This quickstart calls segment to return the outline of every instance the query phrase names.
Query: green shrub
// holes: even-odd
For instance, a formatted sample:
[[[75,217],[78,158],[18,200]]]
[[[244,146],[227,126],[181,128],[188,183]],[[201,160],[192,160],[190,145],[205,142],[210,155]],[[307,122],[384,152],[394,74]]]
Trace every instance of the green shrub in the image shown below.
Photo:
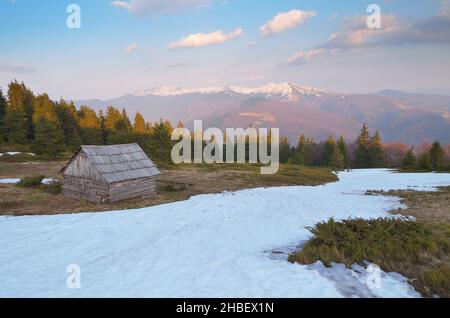
[[[349,267],[356,263],[363,265],[368,262],[377,264],[384,270],[389,272],[393,271],[398,272],[412,279],[411,283],[426,296],[431,296],[435,294],[446,297],[450,297],[450,288],[449,284],[450,276],[450,263],[445,263],[449,260],[450,248],[450,224],[433,224],[397,219],[386,218],[369,220],[359,219],[352,219],[339,222],[332,219],[327,222],[317,224],[314,228],[308,228],[314,236],[305,245],[302,251],[297,252],[289,256],[289,261],[304,264],[311,264],[321,260],[327,266],[331,266],[332,262],[345,264]]]
[[[60,194],[62,191],[62,183],[58,182],[51,182],[53,183],[45,184],[41,185],[42,190],[47,193],[54,194]]]
[[[21,179],[17,184],[17,186],[22,187],[36,187],[42,184],[42,182],[45,177],[46,176],[33,176],[31,177],[26,177]]]
[[[186,188],[186,186],[181,184],[169,184],[165,186],[164,186],[163,190],[167,192],[180,192],[185,190]]]

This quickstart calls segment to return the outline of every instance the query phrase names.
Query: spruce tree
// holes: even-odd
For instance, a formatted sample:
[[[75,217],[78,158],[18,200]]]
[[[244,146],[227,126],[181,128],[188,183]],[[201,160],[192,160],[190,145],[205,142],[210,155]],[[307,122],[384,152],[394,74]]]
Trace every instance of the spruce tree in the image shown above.
[[[344,168],[348,168],[349,166],[349,160],[348,155],[347,146],[343,137],[344,136],[341,136],[338,141],[338,143],[337,145],[339,149],[339,151],[342,155],[343,156],[343,160]]]
[[[413,149],[414,148],[410,148],[406,153],[402,164],[403,168],[413,168],[417,166],[417,160],[414,154]]]
[[[8,86],[8,102],[4,119],[4,125],[6,129],[7,133],[7,138],[9,143],[25,144],[27,141],[28,132],[27,131],[27,115],[25,111],[25,93],[23,89],[23,86],[16,81],[13,81]]]
[[[287,137],[280,137],[279,147],[279,155],[280,163],[286,163],[288,162],[290,157],[291,157],[291,148]]]
[[[293,154],[292,163],[295,164],[304,165],[305,163],[305,156],[306,140],[305,135],[302,133],[300,137],[296,148]]]
[[[147,126],[145,121],[142,115],[138,112],[137,112],[135,116],[134,125],[133,129],[135,134],[142,134],[140,135],[147,133]]]
[[[419,169],[424,170],[431,170],[432,166],[429,152],[426,152],[420,156],[418,164]]]
[[[34,124],[33,120],[34,112],[34,101],[35,97],[32,91],[28,88],[23,83],[21,84],[24,96],[24,110],[26,115],[27,135],[27,139],[30,141],[34,140],[35,127]]]
[[[64,131],[62,130],[60,122],[56,113],[54,105],[47,94],[38,95],[34,100],[34,108],[33,121],[35,133],[35,139],[33,143],[32,148],[36,153],[47,156],[51,159],[56,159],[59,153],[64,150]]]
[[[328,166],[332,168],[341,169],[345,168],[344,161],[344,157],[340,150],[338,146],[335,146],[330,158],[330,161]]]
[[[4,142],[6,137],[5,135],[6,133],[6,129],[4,125],[4,118],[6,113],[7,105],[7,100],[3,93],[3,92],[0,86],[0,142]]]
[[[336,144],[334,139],[333,136],[330,135],[327,140],[325,144],[324,163],[325,161],[326,166],[331,166],[331,161],[334,151],[335,153],[336,148]]]
[[[370,141],[370,137],[368,128],[367,124],[364,124],[358,137],[356,141],[356,149],[355,158],[357,167],[361,168],[365,168],[369,167],[369,157]]]
[[[379,167],[383,165],[384,161],[384,154],[383,147],[381,139],[381,135],[379,131],[377,131],[375,135],[370,139],[370,145],[368,153],[369,161],[369,167]]]
[[[445,168],[445,152],[440,143],[441,142],[435,141],[432,145],[432,146],[429,152],[431,167],[436,170],[441,170]]]
[[[81,145],[82,141],[79,132],[79,120],[77,112],[75,106],[72,102],[68,103],[64,100],[62,98],[58,104],[57,102],[56,108],[56,112],[65,136],[65,144],[72,147],[72,149],[75,149]]]
[[[87,145],[99,145],[103,144],[103,138],[101,126],[101,123],[94,110],[87,106],[84,105],[80,107],[79,118],[80,133],[83,143]]]

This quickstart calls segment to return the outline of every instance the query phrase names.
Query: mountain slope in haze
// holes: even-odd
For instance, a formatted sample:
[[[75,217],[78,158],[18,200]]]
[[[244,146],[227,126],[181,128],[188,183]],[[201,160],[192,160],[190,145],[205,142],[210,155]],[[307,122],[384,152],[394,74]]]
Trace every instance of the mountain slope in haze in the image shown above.
[[[445,143],[450,143],[450,96],[410,94],[394,91],[384,91],[370,95],[344,95],[310,87],[286,83],[268,85],[257,88],[248,88],[235,86],[188,89],[165,87],[160,87],[149,90],[143,90],[115,99],[103,101],[97,100],[75,101],[77,106],[85,104],[97,110],[104,109],[109,105],[125,109],[132,117],[137,110],[149,121],[156,121],[163,117],[175,124],[181,119],[190,128],[195,119],[205,120],[204,127],[232,128],[253,126],[260,127],[279,127],[282,135],[288,136],[292,143],[296,143],[301,132],[316,139],[325,139],[328,135],[343,136],[348,139],[356,138],[363,123],[367,123],[371,129],[381,131],[386,142],[401,142],[413,145],[425,141],[439,140]]]

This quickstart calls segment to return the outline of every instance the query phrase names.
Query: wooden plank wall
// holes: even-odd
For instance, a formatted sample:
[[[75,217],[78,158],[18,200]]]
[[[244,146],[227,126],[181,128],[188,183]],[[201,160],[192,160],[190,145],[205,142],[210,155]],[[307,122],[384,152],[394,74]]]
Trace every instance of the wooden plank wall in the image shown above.
[[[116,202],[133,198],[144,197],[151,197],[156,195],[156,177],[151,177],[115,183],[108,185],[99,181],[65,175],[64,174],[63,194],[67,196],[79,199],[84,199],[94,203],[109,202]]]
[[[128,199],[142,197],[148,197],[156,195],[156,177],[147,177],[149,178],[144,178],[122,182],[114,183],[109,186],[109,195],[108,202],[115,202]]]

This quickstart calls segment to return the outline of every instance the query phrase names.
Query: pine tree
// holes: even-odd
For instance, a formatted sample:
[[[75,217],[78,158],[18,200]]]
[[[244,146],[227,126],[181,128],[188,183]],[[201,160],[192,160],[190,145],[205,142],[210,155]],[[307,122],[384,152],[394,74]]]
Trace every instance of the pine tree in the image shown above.
[[[108,135],[105,124],[106,119],[105,118],[104,114],[102,110],[99,110],[98,117],[98,119],[100,123],[100,127],[102,139],[102,144],[107,144],[107,139]]]
[[[369,157],[370,141],[370,137],[368,128],[367,124],[364,124],[358,137],[356,141],[357,146],[355,156],[356,163],[357,167],[361,168],[365,168],[369,167]]]
[[[82,141],[79,132],[79,120],[77,112],[75,106],[73,102],[68,103],[64,100],[62,98],[56,106],[56,112],[65,136],[65,144],[71,146],[74,150],[81,145]]]
[[[429,152],[425,152],[427,153],[422,154],[422,156],[420,157],[418,165],[419,169],[424,170],[431,170],[432,167],[431,162],[430,156]]]
[[[384,161],[384,154],[383,147],[381,139],[381,135],[379,131],[377,131],[375,135],[370,139],[370,147],[368,152],[369,158],[369,167],[379,167],[383,165]]]
[[[112,133],[116,130],[119,123],[122,119],[122,115],[119,110],[115,108],[112,106],[108,106],[107,108],[105,120],[105,127],[108,133]]]
[[[80,106],[79,119],[80,133],[83,143],[87,145],[100,145],[104,143],[103,138],[100,121],[95,111],[87,106]]]
[[[291,148],[287,137],[280,137],[279,147],[279,155],[280,163],[286,163],[288,162],[291,155]]]
[[[169,122],[162,119],[153,125],[152,129],[152,133],[150,137],[150,147],[148,151],[150,151],[157,162],[165,164],[172,164],[171,155],[172,142],[171,139],[171,126]]]
[[[11,143],[25,144],[27,141],[27,115],[25,111],[25,94],[22,85],[15,81],[8,84],[8,102],[4,119],[4,125],[6,129],[8,142]]]
[[[343,158],[344,169],[349,167],[349,159],[348,155],[347,146],[343,137],[344,136],[341,136],[338,141],[337,145],[340,153],[342,154]]]
[[[26,116],[27,134],[27,139],[30,141],[34,140],[35,128],[33,120],[34,112],[34,101],[35,97],[32,91],[28,88],[23,83],[21,84],[24,96],[24,108]]]
[[[336,149],[336,144],[334,139],[333,136],[330,135],[327,140],[325,144],[324,159],[326,166],[330,166],[331,164],[331,162],[332,156]]]
[[[4,125],[4,118],[6,114],[7,104],[7,100],[3,93],[3,92],[0,86],[0,143],[4,142],[6,138],[6,128]]]
[[[138,111],[135,116],[134,125],[134,129],[135,134],[146,134],[147,132],[147,126],[145,121],[141,114]]]
[[[440,143],[441,142],[435,141],[432,145],[432,146],[429,152],[431,167],[436,170],[441,170],[445,168],[445,152]]]
[[[330,167],[338,169],[342,169],[345,168],[344,161],[344,157],[342,153],[340,151],[338,146],[335,146],[333,151],[330,157],[329,166]]]
[[[35,128],[35,140],[32,146],[32,148],[36,153],[47,156],[52,160],[56,159],[59,154],[64,150],[64,141],[65,137],[63,131],[58,124],[58,123],[46,120],[45,118],[41,118],[34,124]]]
[[[302,133],[300,137],[296,148],[295,149],[291,162],[294,164],[304,165],[305,163],[305,156],[306,140],[305,135]]]
[[[402,166],[405,168],[411,168],[416,167],[417,163],[417,160],[415,154],[414,156],[413,148],[410,148],[406,153],[404,158],[403,161]]]
[[[64,150],[64,131],[62,130],[60,122],[56,113],[54,105],[47,94],[38,95],[34,100],[34,108],[33,121],[35,132],[35,139],[33,143],[32,148],[36,153],[47,156],[51,159],[56,159],[58,154]]]

